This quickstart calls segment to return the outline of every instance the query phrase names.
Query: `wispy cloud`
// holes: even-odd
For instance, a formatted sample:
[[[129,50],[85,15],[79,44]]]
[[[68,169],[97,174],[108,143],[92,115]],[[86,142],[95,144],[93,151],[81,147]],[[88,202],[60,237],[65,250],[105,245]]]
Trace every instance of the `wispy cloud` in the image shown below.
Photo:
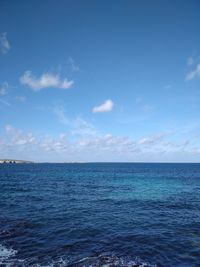
[[[155,145],[161,142],[164,136],[165,135],[160,134],[159,135],[155,135],[147,137],[146,137],[139,139],[138,144],[141,145],[147,145],[147,146],[151,145]]]
[[[145,104],[141,106],[141,110],[146,113],[150,113],[156,108],[152,105],[148,104]]]
[[[7,33],[5,32],[6,33],[1,33],[0,36],[0,49],[3,54],[5,54],[10,50],[11,46],[7,38]]]
[[[5,82],[1,84],[0,87],[0,95],[3,95],[7,94],[7,93],[9,86],[7,82]]]
[[[197,64],[196,68],[188,73],[185,78],[186,81],[188,81],[198,77],[200,77],[200,64]]]
[[[94,126],[89,122],[80,117],[72,118],[71,119],[68,115],[67,117],[66,111],[63,105],[56,105],[53,111],[57,117],[59,122],[65,126],[66,126],[69,132],[72,136],[77,136],[75,137],[82,136],[90,136],[96,134],[96,130]]]
[[[15,99],[21,102],[24,102],[26,99],[26,97],[24,96],[16,96]]]
[[[188,67],[189,66],[193,65],[194,61],[193,57],[188,57],[187,62]]]
[[[65,89],[63,90],[71,88],[74,83],[72,80],[70,81],[66,78],[62,80],[59,74],[50,73],[46,73],[42,74],[39,78],[37,78],[30,72],[32,71],[26,71],[20,78],[20,82],[24,85],[26,85],[35,91],[38,91],[43,89],[53,87],[51,88]]]
[[[2,99],[0,99],[0,103],[2,103],[2,104],[10,107],[12,105],[10,103]]]
[[[106,153],[112,152],[125,153],[131,153],[139,148],[136,147],[136,142],[133,140],[127,137],[121,136],[115,136],[111,134],[100,135],[100,134],[92,137],[90,136],[88,137],[86,136],[80,139],[78,142],[81,147],[87,150],[91,150]]]
[[[69,124],[69,120],[66,115],[64,107],[61,105],[56,105],[54,109],[54,112],[58,118],[59,122],[63,124],[63,125],[67,125]]]
[[[104,103],[98,106],[95,106],[92,111],[94,112],[92,113],[98,113],[109,112],[113,110],[114,104],[112,100],[106,100]]]
[[[69,57],[69,62],[71,66],[72,71],[75,72],[79,72],[80,71],[80,67],[76,64],[75,60],[71,57]]]
[[[163,89],[168,90],[172,88],[172,84],[168,84],[163,87],[165,88]]]
[[[2,96],[2,98],[0,98],[0,103],[6,106],[10,107],[12,105],[4,99],[4,96],[7,94],[9,86],[7,82],[5,82],[1,84],[0,87],[0,96]]]
[[[80,117],[75,118],[77,119],[71,120],[71,128],[72,128],[71,132],[73,136],[76,136],[81,137],[86,136],[91,137],[97,134],[97,131],[93,124],[85,120]]]

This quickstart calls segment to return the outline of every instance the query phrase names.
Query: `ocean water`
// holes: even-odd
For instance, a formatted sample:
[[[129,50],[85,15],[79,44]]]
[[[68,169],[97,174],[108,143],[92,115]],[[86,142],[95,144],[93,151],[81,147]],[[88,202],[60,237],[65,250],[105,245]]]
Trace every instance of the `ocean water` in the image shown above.
[[[58,266],[84,267],[138,266],[192,267],[200,266],[200,164],[176,164],[110,163],[87,163],[83,164],[0,164],[0,266],[26,266],[37,267]]]

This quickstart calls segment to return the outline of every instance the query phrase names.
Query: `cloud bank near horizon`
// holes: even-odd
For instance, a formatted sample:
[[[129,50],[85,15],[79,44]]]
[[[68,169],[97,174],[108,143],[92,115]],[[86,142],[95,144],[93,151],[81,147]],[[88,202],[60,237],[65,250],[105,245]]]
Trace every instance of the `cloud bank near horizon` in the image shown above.
[[[63,162],[64,161],[128,161],[148,161],[149,156],[151,155],[151,161],[170,161],[171,155],[179,155],[180,160],[189,155],[200,156],[200,150],[194,144],[190,144],[189,140],[185,140],[178,143],[170,141],[167,135],[163,134],[157,134],[136,139],[133,139],[126,136],[117,136],[110,134],[103,134],[96,131],[91,132],[91,125],[78,117],[74,122],[73,127],[75,131],[60,134],[56,137],[49,135],[36,135],[31,132],[26,132],[11,125],[6,125],[5,127],[4,134],[0,141],[0,150],[7,158],[14,156],[19,159],[22,158],[37,161]],[[84,130],[89,127],[89,131]]]

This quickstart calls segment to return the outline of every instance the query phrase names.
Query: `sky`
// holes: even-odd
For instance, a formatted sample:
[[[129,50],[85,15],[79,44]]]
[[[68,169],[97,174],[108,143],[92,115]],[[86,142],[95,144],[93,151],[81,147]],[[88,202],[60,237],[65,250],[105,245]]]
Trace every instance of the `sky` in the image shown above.
[[[200,162],[200,10],[200,2],[196,0],[130,0],[61,0],[27,1],[0,0],[0,158],[32,160],[38,162],[67,162],[71,161],[88,162]]]

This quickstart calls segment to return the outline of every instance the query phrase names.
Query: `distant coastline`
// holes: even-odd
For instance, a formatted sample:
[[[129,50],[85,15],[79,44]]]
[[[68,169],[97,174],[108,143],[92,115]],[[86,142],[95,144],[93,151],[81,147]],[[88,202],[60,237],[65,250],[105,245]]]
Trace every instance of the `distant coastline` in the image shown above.
[[[35,163],[32,161],[21,160],[11,159],[0,159],[0,164],[14,164],[29,163]]]

